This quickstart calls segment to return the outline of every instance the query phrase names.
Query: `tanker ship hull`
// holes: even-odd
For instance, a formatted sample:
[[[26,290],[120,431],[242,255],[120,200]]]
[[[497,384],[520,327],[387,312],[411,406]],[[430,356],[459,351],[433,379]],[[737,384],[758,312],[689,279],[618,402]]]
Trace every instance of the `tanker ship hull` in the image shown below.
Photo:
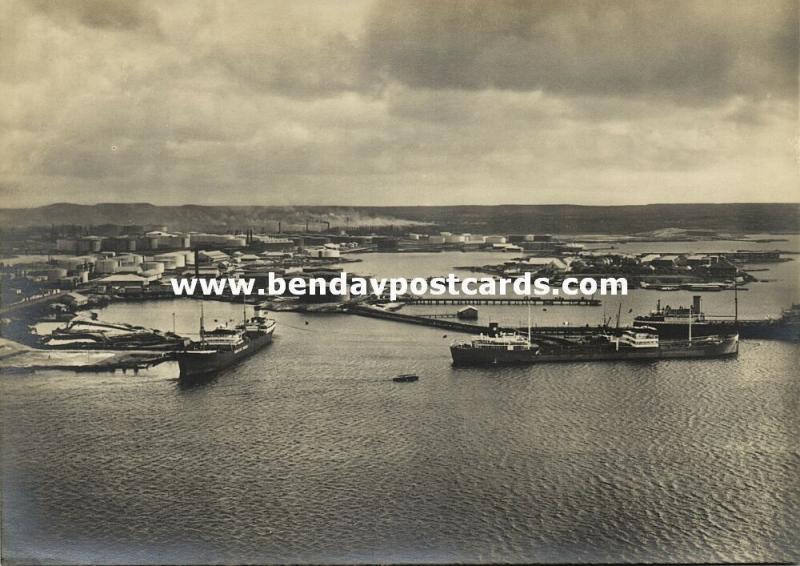
[[[272,342],[272,329],[269,332],[257,335],[250,335],[247,343],[238,350],[227,351],[205,350],[190,350],[178,353],[177,358],[180,370],[180,378],[185,379],[211,375],[235,364],[251,356]]]
[[[701,339],[690,341],[686,340],[664,341],[656,348],[640,349],[618,349],[612,344],[569,347],[558,350],[545,351],[533,349],[519,350],[487,349],[474,348],[467,345],[455,345],[450,348],[454,366],[519,365],[564,362],[640,361],[674,359],[708,359],[729,357],[738,355],[738,335],[729,336]]]

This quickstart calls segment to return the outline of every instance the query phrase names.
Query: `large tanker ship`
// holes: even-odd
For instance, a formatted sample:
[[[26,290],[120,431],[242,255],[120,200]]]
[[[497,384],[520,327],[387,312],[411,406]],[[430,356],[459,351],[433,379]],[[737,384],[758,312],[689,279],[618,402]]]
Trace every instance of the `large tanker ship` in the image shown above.
[[[618,335],[602,334],[586,337],[579,342],[545,339],[532,340],[529,333],[528,337],[515,333],[502,333],[496,323],[491,323],[488,335],[482,335],[470,341],[454,343],[450,348],[454,366],[500,365],[517,365],[555,362],[637,360],[686,359],[720,358],[738,355],[739,334],[705,336],[686,339],[662,340],[652,328],[629,329]]]
[[[257,311],[253,317],[232,328],[222,326],[210,331],[204,330],[201,316],[200,341],[193,341],[182,351],[177,354],[181,378],[188,378],[209,375],[235,364],[243,359],[252,355],[270,343],[277,323],[273,320],[263,316]]]
[[[794,305],[782,311],[780,318],[741,320],[736,316],[729,318],[707,316],[702,312],[700,295],[694,295],[691,307],[670,307],[669,305],[662,307],[659,300],[656,309],[647,314],[635,317],[633,324],[634,328],[653,328],[660,337],[670,339],[679,338],[686,339],[690,336],[697,337],[739,333],[741,338],[770,339],[800,341],[800,305]]]

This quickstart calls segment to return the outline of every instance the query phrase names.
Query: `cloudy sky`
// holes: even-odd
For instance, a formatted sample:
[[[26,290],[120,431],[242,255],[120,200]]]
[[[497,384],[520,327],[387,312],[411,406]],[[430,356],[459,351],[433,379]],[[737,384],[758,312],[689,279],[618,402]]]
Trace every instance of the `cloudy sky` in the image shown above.
[[[151,202],[157,204],[337,204],[360,205],[547,203],[632,204],[659,202],[800,202],[798,166],[798,2],[794,1],[573,0],[569,1],[400,0],[262,1],[5,0],[0,13],[0,206],[31,206],[57,202]]]

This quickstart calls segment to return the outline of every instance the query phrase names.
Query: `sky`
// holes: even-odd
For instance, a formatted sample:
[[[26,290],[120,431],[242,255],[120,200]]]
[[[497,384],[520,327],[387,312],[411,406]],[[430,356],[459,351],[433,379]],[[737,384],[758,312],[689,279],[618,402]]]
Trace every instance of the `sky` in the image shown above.
[[[679,202],[800,202],[800,144],[798,140],[798,2],[769,0],[560,0],[516,1],[494,0],[183,1],[109,0],[6,0],[0,5],[0,207],[37,206],[57,202],[149,202],[155,204],[319,205],[574,204],[603,205]]]

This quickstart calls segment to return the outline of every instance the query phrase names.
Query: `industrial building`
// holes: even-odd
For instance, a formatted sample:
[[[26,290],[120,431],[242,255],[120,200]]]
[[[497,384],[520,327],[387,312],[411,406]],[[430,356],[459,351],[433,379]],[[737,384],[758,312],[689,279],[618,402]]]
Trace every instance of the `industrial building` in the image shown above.
[[[462,308],[457,311],[457,318],[463,320],[477,320],[479,312],[477,308],[472,306],[467,306]]]

